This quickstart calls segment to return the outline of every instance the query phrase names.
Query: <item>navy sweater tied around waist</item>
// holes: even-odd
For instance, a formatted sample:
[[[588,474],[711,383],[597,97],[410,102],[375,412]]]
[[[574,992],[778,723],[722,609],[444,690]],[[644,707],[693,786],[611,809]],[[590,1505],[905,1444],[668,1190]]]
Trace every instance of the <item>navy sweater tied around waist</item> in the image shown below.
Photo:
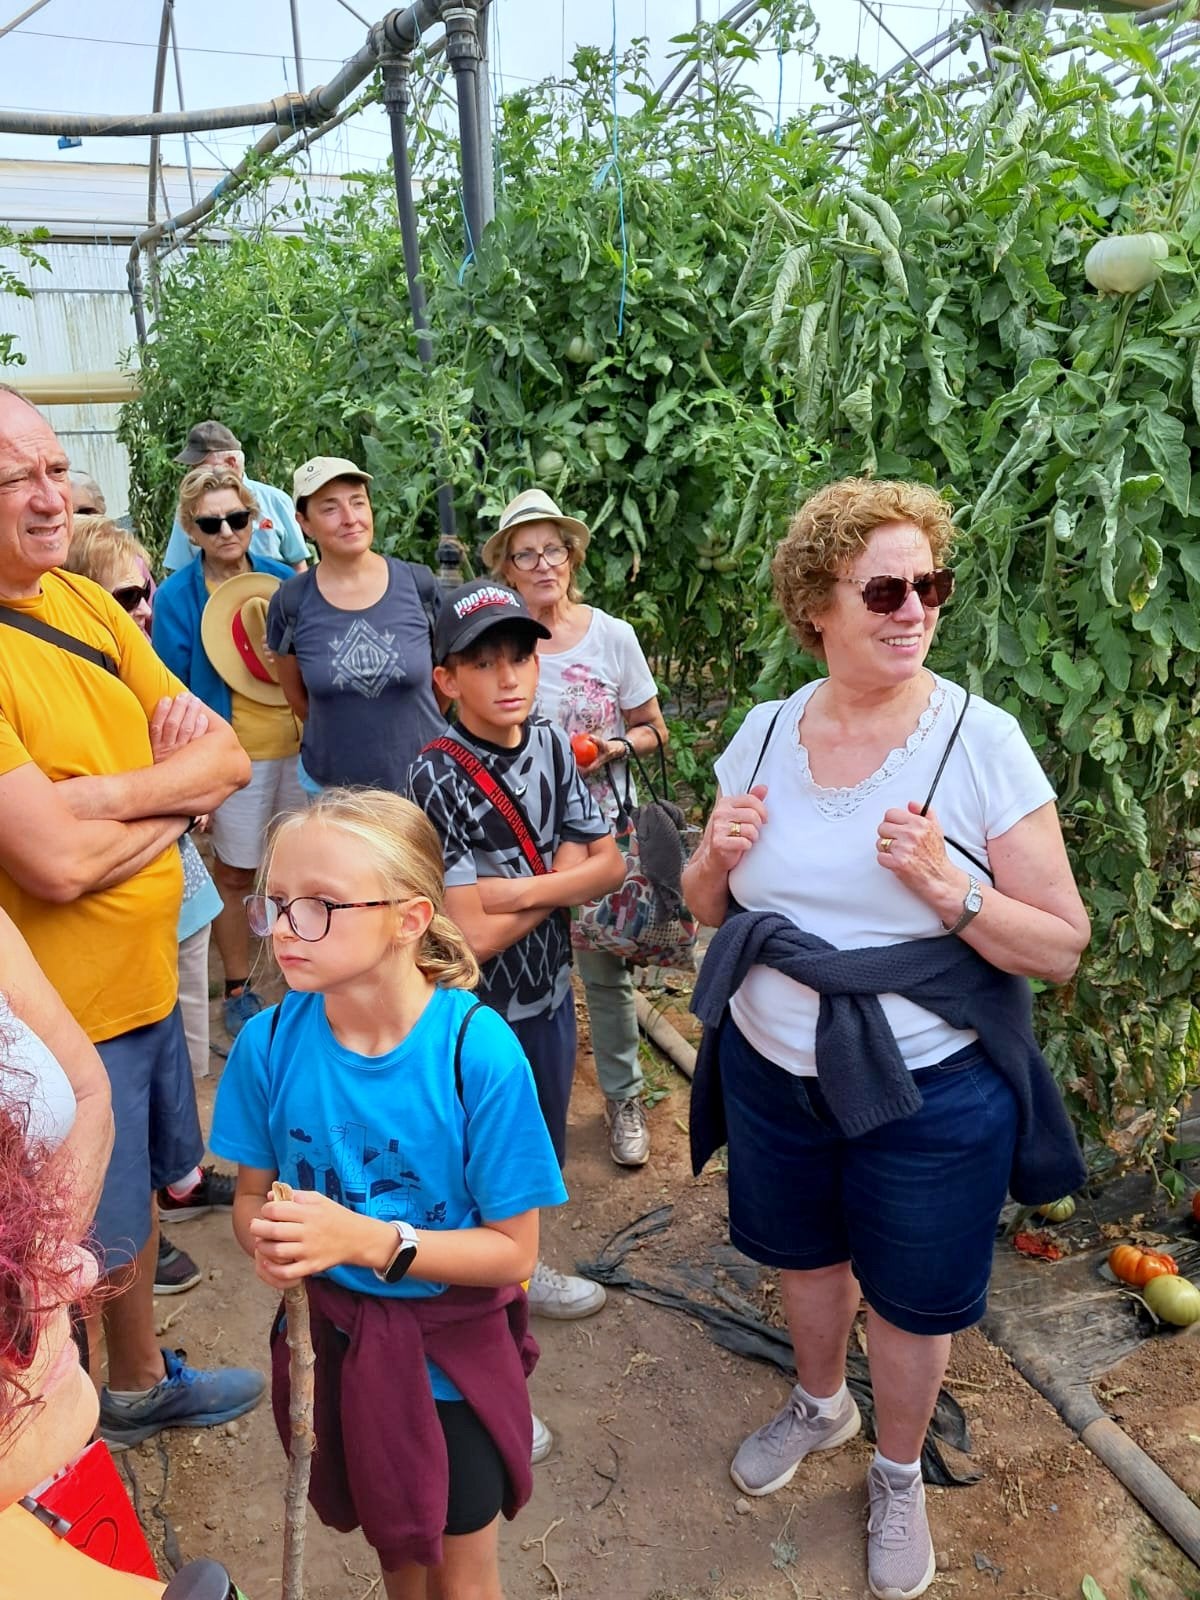
[[[693,1170],[696,1174],[727,1137],[716,1039],[732,998],[753,965],[767,966],[817,991],[820,997],[815,1050],[819,1087],[840,1130],[851,1139],[918,1110],[923,1098],[906,1065],[877,996],[899,994],[960,1030],[975,1029],[989,1060],[1014,1093],[1018,1110],[1017,1140],[1009,1182],[1010,1194],[1021,1204],[1040,1204],[1081,1187],[1087,1170],[1056,1084],[1033,1034],[1031,988],[1025,979],[1002,972],[956,936],[935,937],[842,951],[779,914],[749,912],[731,902],[731,911],[707,948],[691,1006],[704,1025],[691,1094],[690,1135]]]

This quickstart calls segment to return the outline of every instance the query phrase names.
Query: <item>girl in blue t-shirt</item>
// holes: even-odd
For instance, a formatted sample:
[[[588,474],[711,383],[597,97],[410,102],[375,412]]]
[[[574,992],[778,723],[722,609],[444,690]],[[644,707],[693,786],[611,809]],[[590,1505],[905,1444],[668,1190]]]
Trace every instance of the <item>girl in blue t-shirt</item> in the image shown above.
[[[443,913],[443,871],[439,837],[417,807],[389,792],[330,790],[279,824],[269,845],[261,893],[247,899],[252,929],[269,936],[291,993],[241,1030],[219,1087],[212,1147],[239,1166],[232,1225],[261,1278],[279,1291],[307,1279],[316,1363],[311,1501],[323,1521],[344,1530],[360,1525],[379,1555],[388,1600],[423,1598],[431,1567],[439,1590],[499,1598],[498,1518],[512,1515],[529,1496],[532,1425],[525,1379],[535,1359],[522,1287],[538,1256],[538,1208],[567,1199],[526,1060],[508,1024],[469,993],[479,968],[462,935]],[[288,1439],[288,1360],[281,1313],[272,1335],[275,1415],[285,1447]],[[296,1191],[288,1202],[268,1198],[277,1177]]]

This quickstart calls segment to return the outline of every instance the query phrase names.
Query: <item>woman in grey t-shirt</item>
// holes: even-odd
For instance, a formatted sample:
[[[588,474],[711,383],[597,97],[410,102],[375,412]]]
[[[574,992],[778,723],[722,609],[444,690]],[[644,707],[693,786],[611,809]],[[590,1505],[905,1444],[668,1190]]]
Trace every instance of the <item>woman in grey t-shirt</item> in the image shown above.
[[[423,745],[441,730],[442,720],[432,685],[431,629],[440,594],[429,568],[382,555],[373,549],[374,525],[366,472],[343,458],[313,458],[294,474],[294,495],[299,523],[322,557],[316,567],[283,584],[270,601],[267,642],[276,655],[278,677],[293,710],[304,723],[301,778],[311,789],[345,785],[385,788],[403,794],[408,768]]]

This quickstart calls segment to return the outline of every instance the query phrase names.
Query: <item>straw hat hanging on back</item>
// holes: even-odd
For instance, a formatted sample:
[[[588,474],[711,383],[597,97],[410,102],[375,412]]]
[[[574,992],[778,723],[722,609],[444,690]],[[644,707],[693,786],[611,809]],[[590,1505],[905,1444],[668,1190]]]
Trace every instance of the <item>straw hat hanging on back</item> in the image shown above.
[[[212,665],[231,689],[262,704],[283,706],[288,702],[268,659],[266,623],[269,600],[282,581],[269,573],[250,572],[237,575],[221,584],[209,598],[201,617],[201,641]]]

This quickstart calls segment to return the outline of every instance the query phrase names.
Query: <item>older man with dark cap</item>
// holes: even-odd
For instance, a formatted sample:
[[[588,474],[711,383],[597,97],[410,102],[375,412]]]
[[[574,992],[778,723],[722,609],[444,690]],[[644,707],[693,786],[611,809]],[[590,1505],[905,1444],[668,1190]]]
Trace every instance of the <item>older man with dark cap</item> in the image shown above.
[[[260,508],[250,544],[252,554],[289,565],[297,573],[307,568],[307,550],[295,514],[293,503],[284,491],[251,479],[245,474],[245,456],[238,438],[220,422],[210,419],[193,426],[183,450],[174,458],[176,463],[189,469],[201,465],[229,467],[240,477]],[[197,553],[176,516],[163,561],[165,569],[169,574],[187,565]]]

